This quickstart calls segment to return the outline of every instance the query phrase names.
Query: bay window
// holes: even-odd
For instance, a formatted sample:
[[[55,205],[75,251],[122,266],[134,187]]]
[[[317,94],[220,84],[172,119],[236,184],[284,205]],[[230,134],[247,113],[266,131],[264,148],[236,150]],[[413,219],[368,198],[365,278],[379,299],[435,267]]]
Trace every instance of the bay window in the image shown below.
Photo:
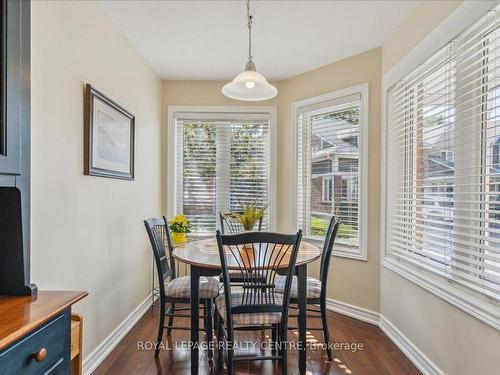
[[[409,266],[418,269],[419,277],[431,280],[435,277],[445,280],[462,293],[479,295],[496,304],[500,298],[500,171],[498,167],[498,140],[500,136],[500,43],[500,19],[494,10],[459,35],[417,68],[394,84],[388,91],[388,102],[386,143],[385,246],[386,256],[401,262],[392,264],[394,268]]]

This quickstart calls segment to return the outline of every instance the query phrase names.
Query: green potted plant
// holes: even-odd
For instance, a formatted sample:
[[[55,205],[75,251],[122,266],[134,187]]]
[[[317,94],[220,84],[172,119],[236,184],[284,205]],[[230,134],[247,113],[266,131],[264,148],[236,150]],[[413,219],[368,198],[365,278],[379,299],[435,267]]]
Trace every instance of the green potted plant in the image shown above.
[[[172,233],[172,239],[174,243],[181,243],[186,242],[187,238],[187,233],[191,233],[191,224],[183,214],[179,214],[169,221],[169,227]]]
[[[264,216],[269,203],[265,207],[257,208],[256,200],[255,202],[249,204],[245,204],[238,202],[241,208],[241,212],[232,212],[227,215],[228,218],[238,223],[242,226],[245,231],[252,231],[256,223],[260,218]]]

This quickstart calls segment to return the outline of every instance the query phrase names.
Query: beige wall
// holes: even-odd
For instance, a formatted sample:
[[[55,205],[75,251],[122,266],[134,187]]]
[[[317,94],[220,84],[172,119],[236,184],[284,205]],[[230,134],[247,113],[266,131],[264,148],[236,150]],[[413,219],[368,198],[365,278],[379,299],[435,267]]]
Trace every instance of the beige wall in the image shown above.
[[[425,1],[421,1],[417,6],[384,44],[383,47],[383,60],[382,65],[383,73],[385,73],[395,64],[409,52],[449,15],[463,2],[461,0],[451,1],[442,1],[429,0]]]
[[[84,351],[85,357],[114,330],[150,293],[152,263],[151,252],[142,221],[145,217],[157,215],[161,212],[160,148],[162,83],[104,12],[97,2],[51,2],[33,1],[32,6],[32,247],[31,254],[32,279],[40,289],[86,290],[91,294],[74,308],[85,316]],[[90,83],[136,115],[136,136],[135,181],[124,181],[83,175],[83,92],[85,83]]]
[[[328,297],[376,311],[379,311],[379,221],[380,181],[378,171],[380,160],[380,102],[382,50],[378,48],[349,58],[301,75],[276,83],[280,94],[273,100],[256,104],[278,106],[277,144],[277,229],[281,231],[291,231],[296,229],[293,220],[293,162],[294,158],[293,139],[292,102],[364,83],[369,83],[370,108],[369,119],[369,211],[370,227],[368,231],[368,262],[333,257],[333,268],[330,274],[331,278]],[[167,121],[166,111],[168,105],[255,105],[225,98],[219,91],[225,82],[209,81],[165,81],[163,104],[165,125]],[[163,158],[167,155],[166,125],[164,131]],[[311,269],[313,273],[318,271],[316,265]]]
[[[498,331],[404,278],[382,267],[381,274],[381,313],[391,322],[436,365],[446,374],[455,375],[491,375],[499,373],[500,365],[499,351],[500,345],[500,335]],[[425,1],[420,3],[383,47],[383,70],[387,71],[399,61],[454,10],[461,2],[443,2]]]

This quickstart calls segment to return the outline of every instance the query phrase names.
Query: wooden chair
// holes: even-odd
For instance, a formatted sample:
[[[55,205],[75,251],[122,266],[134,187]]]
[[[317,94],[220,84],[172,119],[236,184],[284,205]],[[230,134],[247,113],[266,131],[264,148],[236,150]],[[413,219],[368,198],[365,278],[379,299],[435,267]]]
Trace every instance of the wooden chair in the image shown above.
[[[229,213],[225,213],[219,212],[220,225],[221,229],[220,229],[222,234],[237,234],[242,232],[243,230],[243,226],[239,223],[233,220],[229,219]],[[261,217],[258,222],[258,227],[257,231],[261,231],[262,229],[263,217]]]
[[[320,314],[308,314],[306,318],[321,318],[323,327],[318,329],[323,331],[324,340],[329,361],[332,361],[332,353],[330,345],[330,341],[326,313],[326,299],[328,275],[332,250],[341,221],[332,217],[329,224],[324,243],[320,263],[320,272],[319,279],[307,276],[307,305],[319,305],[320,310],[307,308],[309,312]],[[290,302],[293,308],[296,308],[298,301],[297,276],[294,276],[292,281]],[[277,275],[276,280],[276,288],[277,292],[285,293],[286,276]],[[310,328],[310,330],[319,330],[316,328]],[[298,315],[291,315],[292,318]],[[293,329],[293,326],[288,329]]]
[[[225,213],[219,212],[220,224],[221,230],[221,234],[237,234],[243,232],[243,226],[235,221],[228,218],[229,213]],[[238,284],[242,283],[242,277],[241,273],[237,270],[230,270],[229,275],[233,283]],[[261,217],[258,222],[258,226],[257,230],[260,232],[262,229],[263,217]],[[222,282],[222,274],[220,278]]]
[[[216,330],[219,343],[218,348],[222,347],[227,355],[228,365],[228,374],[232,374],[234,370],[235,361],[264,360],[280,360],[283,374],[287,374],[287,351],[285,347],[287,340],[288,311],[291,283],[299,247],[302,235],[301,231],[294,235],[264,232],[249,232],[233,235],[223,235],[217,230],[217,239],[223,274],[224,294],[218,296],[215,301],[216,309]],[[278,350],[272,350],[271,355],[263,356],[234,356],[234,330],[261,330],[271,328],[273,335],[273,343],[278,342]],[[229,271],[229,264],[237,266],[243,277],[241,290],[233,291]],[[287,272],[283,293],[275,293],[275,283],[276,271],[280,268]],[[286,262],[287,267],[279,267]],[[221,341],[225,341],[226,345],[221,345]]]
[[[176,311],[181,311],[190,310],[190,308],[176,308],[176,304],[182,303],[185,304],[190,304],[190,276],[176,277],[176,272],[175,263],[172,255],[173,249],[167,220],[164,216],[163,219],[152,218],[144,221],[145,226],[150,240],[154,256],[158,276],[160,307],[160,313],[157,343],[154,357],[158,357],[164,328],[167,328],[167,335],[170,335],[172,329],[179,329],[190,330],[190,327],[173,327],[174,317],[190,317],[190,314],[176,314]],[[219,277],[202,277],[200,280],[200,286],[199,290],[200,302],[204,308],[204,327],[207,337],[207,341],[211,342],[212,336],[212,307],[213,299],[217,296],[219,287]],[[168,326],[164,325],[165,316],[169,317]],[[166,304],[170,304],[168,310],[166,310]],[[209,350],[209,358],[212,356],[211,350]]]

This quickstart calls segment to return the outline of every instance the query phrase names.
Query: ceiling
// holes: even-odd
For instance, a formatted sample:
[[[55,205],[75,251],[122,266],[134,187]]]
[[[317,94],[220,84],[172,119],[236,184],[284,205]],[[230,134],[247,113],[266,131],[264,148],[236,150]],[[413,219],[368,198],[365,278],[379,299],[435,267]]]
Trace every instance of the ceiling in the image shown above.
[[[416,5],[418,1],[272,1],[261,0],[251,2],[253,18],[253,54],[257,70],[272,80],[285,79],[382,45]],[[160,77],[168,79],[214,80],[231,78],[243,69],[247,59],[247,32],[245,3],[241,0],[211,1],[109,1],[101,0],[102,6],[139,52],[149,63]]]

